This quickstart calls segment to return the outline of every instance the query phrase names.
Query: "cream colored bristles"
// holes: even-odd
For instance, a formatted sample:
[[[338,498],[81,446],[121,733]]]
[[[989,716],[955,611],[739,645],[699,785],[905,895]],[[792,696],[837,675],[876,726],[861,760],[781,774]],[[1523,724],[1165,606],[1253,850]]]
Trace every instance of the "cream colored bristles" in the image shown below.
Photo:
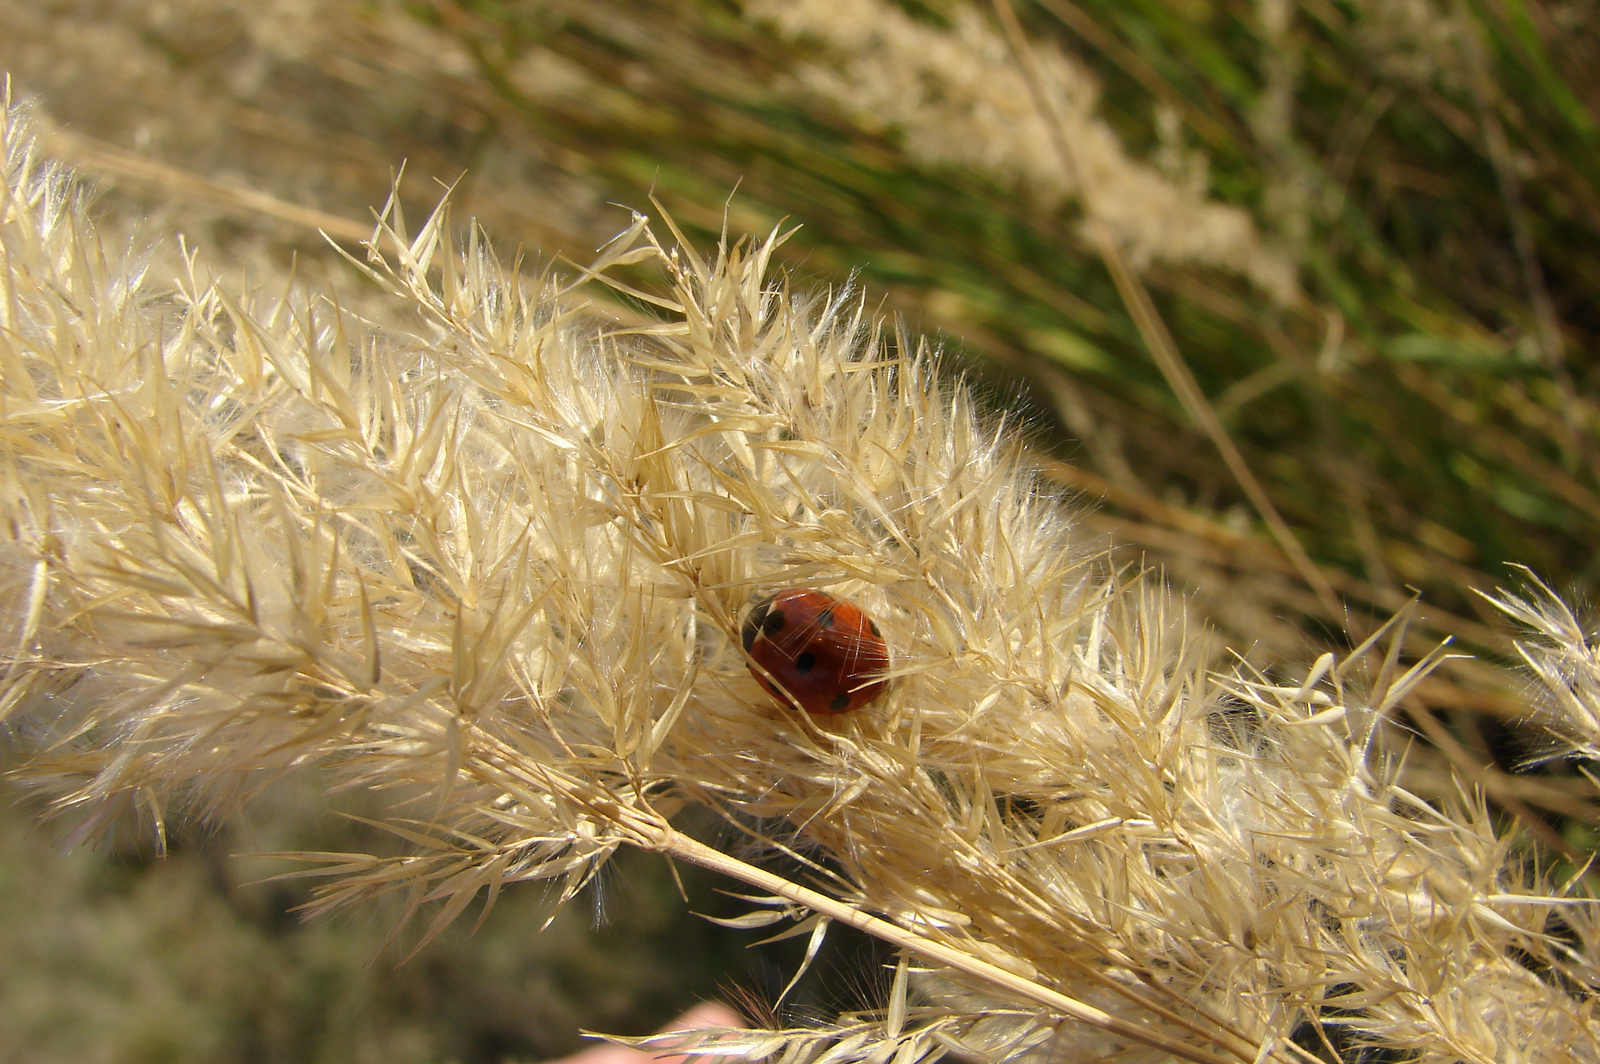
[[[305,855],[326,876],[321,909],[405,887],[436,931],[480,893],[542,879],[571,896],[619,846],[638,846],[713,867],[762,889],[771,918],[847,922],[892,941],[906,958],[883,1012],[816,1028],[705,1036],[708,1051],[808,1064],[1036,1054],[1039,1060],[1295,1062],[1369,1046],[1419,1061],[1597,1060],[1593,915],[1572,891],[1523,859],[1471,793],[1440,807],[1406,792],[1377,725],[1432,662],[1390,665],[1363,681],[1364,653],[1296,677],[1238,674],[1153,575],[1113,571],[1075,524],[1073,505],[1035,478],[1010,426],[988,423],[930,350],[881,327],[855,292],[797,292],[769,269],[781,232],[697,252],[663,221],[636,216],[580,281],[519,277],[442,209],[412,234],[387,210],[364,261],[382,325],[295,283],[249,292],[208,282],[203,252],[177,277],[141,270],[32,151],[24,119],[6,117],[0,239],[0,714],[25,757],[24,774],[88,835],[124,813],[228,816],[271,778],[317,766],[347,785],[370,787],[413,852],[399,858]],[[848,596],[874,617],[893,654],[887,692],[865,710],[814,719],[765,695],[737,641],[741,615],[759,595],[793,586]],[[670,818],[688,802],[710,806],[767,846],[814,862],[816,881],[797,884],[678,833]],[[595,285],[624,292],[652,315],[605,327],[584,312]]]

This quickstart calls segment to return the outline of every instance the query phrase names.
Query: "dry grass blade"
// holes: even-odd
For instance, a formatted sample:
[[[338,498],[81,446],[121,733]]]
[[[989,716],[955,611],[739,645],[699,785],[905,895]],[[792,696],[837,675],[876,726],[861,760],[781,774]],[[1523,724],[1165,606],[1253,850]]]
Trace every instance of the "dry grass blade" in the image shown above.
[[[571,797],[617,828],[631,844],[715,871],[890,943],[997,992],[1030,1001],[1059,1016],[1083,1023],[1136,1043],[1169,1052],[1176,1058],[1202,1064],[1216,1064],[1225,1059],[1255,1061],[1273,1058],[1249,1043],[1222,1044],[1233,1057],[1219,1057],[1087,1004],[976,957],[959,947],[875,917],[859,908],[745,862],[681,834],[653,812],[602,801],[596,805],[581,789],[573,788]],[[552,790],[562,791],[572,787],[570,782],[551,778]],[[703,1047],[707,1055],[721,1055]]]
[[[370,237],[370,227],[333,214],[308,208],[257,190],[227,185],[78,133],[57,129],[49,135],[45,147],[51,155],[83,171],[160,189],[165,193],[203,202],[211,201],[248,213],[257,214],[324,233],[337,240],[357,245]]]
[[[1185,363],[1138,273],[1132,269],[1115,234],[1091,210],[1085,217],[1091,244],[1101,256],[1147,348],[1181,402],[1216,447],[1225,464],[1303,580],[1316,595],[1324,611],[1337,615],[1340,603],[1332,587],[1296,537],[1234,443]],[[1074,152],[1064,130],[1063,123],[1043,85],[1033,52],[1009,0],[992,0],[1028,82],[1033,99],[1050,132],[1052,144],[1072,187],[1084,188]]]

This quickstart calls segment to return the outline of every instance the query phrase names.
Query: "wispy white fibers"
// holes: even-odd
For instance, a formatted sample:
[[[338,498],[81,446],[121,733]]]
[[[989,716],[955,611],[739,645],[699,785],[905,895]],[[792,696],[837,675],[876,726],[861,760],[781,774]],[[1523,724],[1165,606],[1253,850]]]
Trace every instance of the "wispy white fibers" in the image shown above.
[[[820,53],[797,63],[787,83],[800,92],[902,141],[909,156],[935,166],[956,165],[1012,183],[1044,212],[1056,211],[1063,200],[1073,199],[1138,262],[1197,263],[1233,272],[1281,302],[1292,302],[1298,289],[1295,267],[1287,254],[1260,234],[1246,209],[1213,199],[1205,155],[1182,148],[1176,113],[1157,117],[1164,141],[1155,161],[1137,160],[1101,113],[1100,83],[1088,66],[1058,48],[1039,43],[1034,52],[1047,93],[1074,147],[1076,176],[1067,174],[1026,80],[1002,34],[988,19],[983,5],[950,7],[947,25],[934,25],[885,0],[747,0],[744,13],[788,38],[822,44]]]
[[[330,859],[329,905],[409,886],[441,927],[483,889],[554,877],[573,890],[620,844],[687,852],[665,821],[686,802],[705,803],[811,859],[836,906],[886,918],[913,952],[883,1014],[723,1044],[751,1058],[788,1047],[793,1061],[920,1060],[960,1048],[990,1060],[1027,1050],[1085,1060],[1288,1060],[1386,1046],[1423,1061],[1596,1060],[1592,916],[1515,853],[1471,797],[1442,809],[1408,795],[1375,740],[1375,725],[1417,674],[1384,674],[1362,694],[1330,659],[1298,685],[1214,675],[1209,642],[1153,579],[1109,571],[1077,542],[1070,507],[1033,477],[1013,433],[984,421],[917,342],[885,334],[853,295],[795,293],[767,267],[780,237],[725,243],[708,259],[640,217],[602,253],[592,272],[656,312],[641,325],[603,329],[581,315],[583,290],[517,277],[474,235],[458,248],[442,210],[413,237],[389,214],[369,274],[407,330],[381,329],[292,284],[273,296],[141,273],[36,159],[15,111],[6,120],[0,239],[0,705],[33,780],[88,831],[131,806],[159,821],[175,803],[226,815],[270,777],[314,763],[385,795],[412,855]],[[809,587],[852,598],[874,617],[892,651],[889,690],[866,710],[814,719],[762,693],[737,642],[741,614],[762,592]],[[1063,999],[1113,1021],[1062,1022]]]

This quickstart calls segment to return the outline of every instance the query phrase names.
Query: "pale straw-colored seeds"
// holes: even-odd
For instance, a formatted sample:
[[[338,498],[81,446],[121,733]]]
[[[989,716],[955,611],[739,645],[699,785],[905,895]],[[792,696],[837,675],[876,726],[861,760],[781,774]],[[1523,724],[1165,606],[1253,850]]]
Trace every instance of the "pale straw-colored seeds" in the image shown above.
[[[89,832],[131,808],[159,821],[174,806],[225,814],[275,775],[318,763],[391,797],[394,824],[416,848],[406,858],[328,858],[324,908],[410,887],[437,930],[482,890],[554,878],[570,896],[619,845],[641,845],[721,867],[773,891],[775,913],[860,921],[909,948],[883,1014],[816,1028],[739,1036],[723,1050],[799,1061],[918,1060],[957,1049],[991,1060],[1031,1047],[1062,1060],[1293,1060],[1370,1043],[1429,1061],[1597,1060],[1593,918],[1496,831],[1474,795],[1442,810],[1400,789],[1376,726],[1420,672],[1319,661],[1303,683],[1217,675],[1207,639],[1150,577],[1109,572],[1075,535],[1071,509],[1033,477],[1011,427],[986,424],[920,345],[882,332],[853,294],[799,295],[767,269],[780,238],[726,243],[708,260],[636,217],[591,271],[658,313],[610,328],[588,324],[580,291],[513,276],[474,234],[459,248],[442,210],[412,237],[389,210],[367,270],[406,328],[372,326],[313,291],[260,294],[142,272],[103,241],[67,182],[41,168],[15,113],[5,124],[5,186],[0,206],[0,629],[6,725],[35,752],[29,772]],[[893,650],[888,690],[867,711],[814,719],[763,695],[738,644],[738,615],[760,590],[811,587],[860,602]],[[817,897],[675,835],[666,819],[687,801],[711,804],[742,824],[786,824],[766,842],[816,860]]]

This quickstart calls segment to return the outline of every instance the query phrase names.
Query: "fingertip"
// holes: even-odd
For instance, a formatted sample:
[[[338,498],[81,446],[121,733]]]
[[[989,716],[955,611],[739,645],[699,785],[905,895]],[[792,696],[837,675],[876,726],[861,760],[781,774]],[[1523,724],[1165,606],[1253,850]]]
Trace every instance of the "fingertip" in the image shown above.
[[[713,1001],[699,1003],[672,1021],[660,1033],[701,1028],[720,1027],[744,1027],[747,1023],[746,1019],[725,1003]]]

